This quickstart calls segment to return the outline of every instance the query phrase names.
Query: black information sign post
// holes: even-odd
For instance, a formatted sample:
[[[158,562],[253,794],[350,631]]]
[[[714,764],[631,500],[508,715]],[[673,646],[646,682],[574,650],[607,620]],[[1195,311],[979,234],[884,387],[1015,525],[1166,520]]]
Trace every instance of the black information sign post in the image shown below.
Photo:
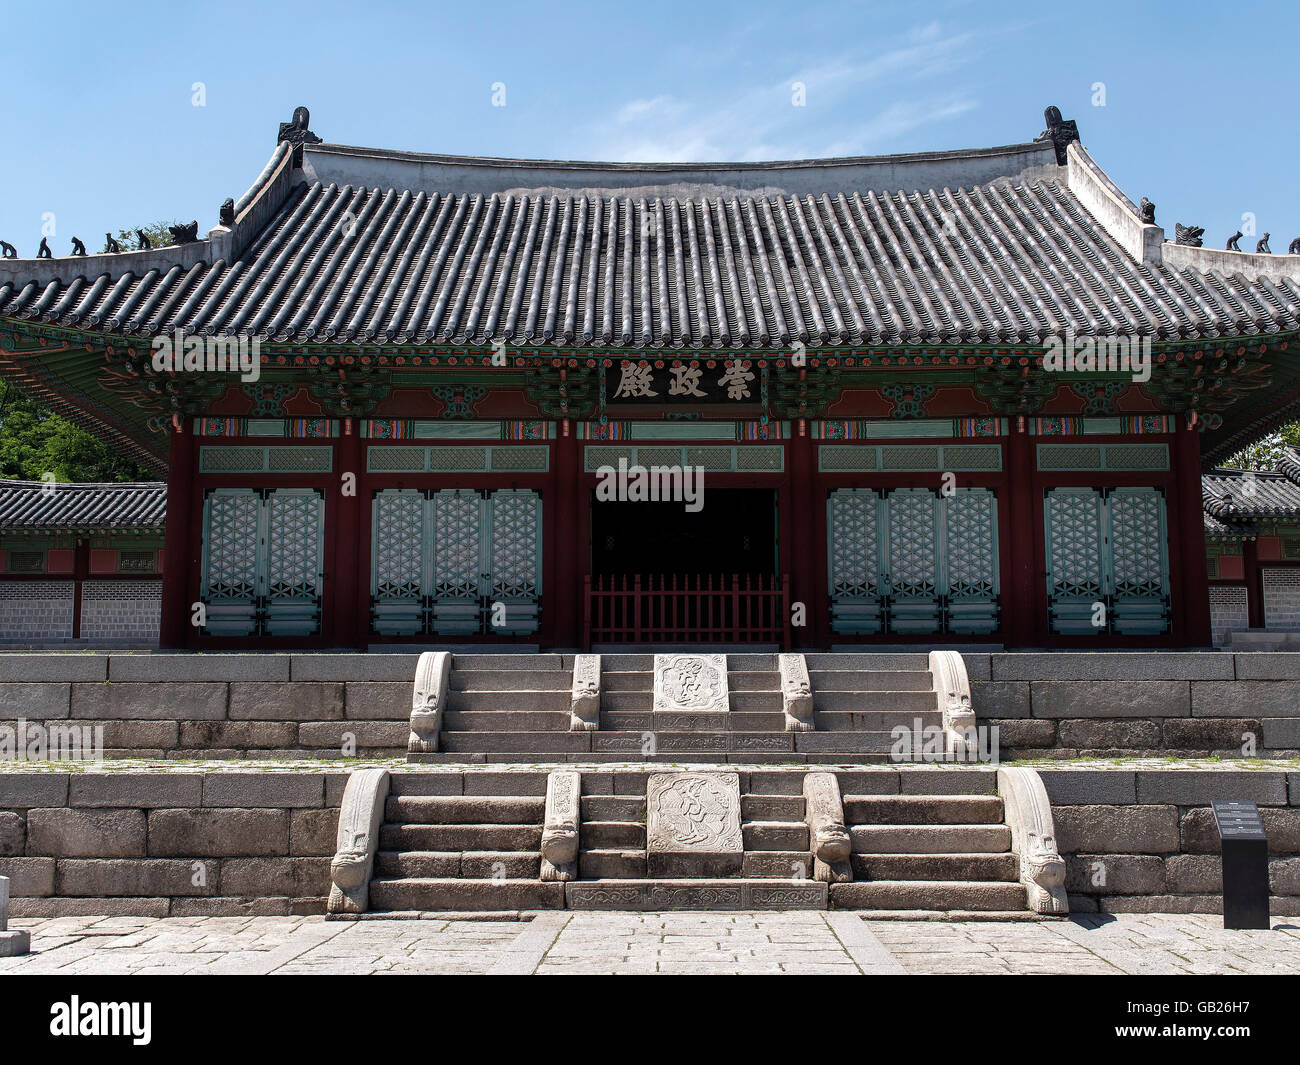
[[[1267,839],[1256,804],[1251,802],[1215,800],[1212,806],[1221,842],[1224,928],[1229,929],[1270,929]]]

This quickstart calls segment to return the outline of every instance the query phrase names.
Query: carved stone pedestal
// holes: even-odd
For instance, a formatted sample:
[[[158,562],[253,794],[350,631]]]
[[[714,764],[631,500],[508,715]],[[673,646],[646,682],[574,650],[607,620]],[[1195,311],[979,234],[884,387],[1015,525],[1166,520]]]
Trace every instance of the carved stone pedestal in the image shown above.
[[[653,712],[703,712],[724,713],[729,710],[729,693],[725,655],[698,655],[676,654],[654,656]]]

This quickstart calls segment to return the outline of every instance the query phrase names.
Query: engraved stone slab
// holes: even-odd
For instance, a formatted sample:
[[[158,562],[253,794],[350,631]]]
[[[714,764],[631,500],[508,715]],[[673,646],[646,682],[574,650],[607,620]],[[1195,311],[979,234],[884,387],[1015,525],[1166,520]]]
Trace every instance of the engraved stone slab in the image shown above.
[[[739,776],[735,773],[662,773],[649,775],[647,786],[647,870],[651,878],[701,878],[735,876],[741,874],[743,862]]]
[[[725,655],[675,655],[655,655],[652,710],[657,711],[684,711],[725,712],[729,710],[729,697],[726,659]]]
[[[828,908],[828,885],[824,882],[777,880],[764,883],[748,879],[734,880],[698,880],[669,883],[641,880],[593,882],[571,882],[565,885],[566,907],[571,910],[662,911],[671,910],[824,910]]]

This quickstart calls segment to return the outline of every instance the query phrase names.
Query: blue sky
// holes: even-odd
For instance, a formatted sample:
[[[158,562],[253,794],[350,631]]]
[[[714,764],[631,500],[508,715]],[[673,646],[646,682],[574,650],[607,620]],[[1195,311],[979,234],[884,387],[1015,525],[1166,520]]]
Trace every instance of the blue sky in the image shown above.
[[[45,213],[55,215],[54,253],[66,254],[73,234],[98,251],[105,231],[164,219],[199,220],[201,233],[215,224],[218,204],[248,187],[274,146],[276,127],[301,103],[311,108],[313,129],[329,142],[421,151],[508,156],[628,160],[763,159],[977,147],[1030,140],[1043,129],[1042,109],[1053,102],[1078,122],[1085,146],[1133,199],[1148,195],[1169,235],[1176,220],[1206,227],[1206,242],[1220,247],[1249,211],[1280,252],[1300,231],[1298,96],[1300,4],[1106,3],[1034,5],[798,2],[608,4],[524,3],[429,4],[367,3],[18,4],[0,0],[6,91],[0,99],[0,238],[34,255]],[[506,107],[492,106],[493,83],[504,83]],[[795,82],[805,85],[806,107],[791,105]],[[194,83],[203,83],[204,107],[193,106]]]

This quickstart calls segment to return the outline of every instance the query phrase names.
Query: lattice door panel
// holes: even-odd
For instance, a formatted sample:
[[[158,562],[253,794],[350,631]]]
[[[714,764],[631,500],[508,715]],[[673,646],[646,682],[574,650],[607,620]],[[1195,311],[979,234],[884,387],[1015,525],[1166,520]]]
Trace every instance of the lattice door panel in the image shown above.
[[[206,632],[216,635],[251,635],[257,630],[257,606],[261,583],[258,575],[264,560],[264,539],[261,526],[263,500],[250,490],[217,489],[208,494],[204,508],[202,600],[207,614]]]
[[[264,494],[249,489],[216,489],[205,500],[203,555],[203,590],[207,621],[204,631],[216,635],[312,635],[320,630],[323,573],[324,501],[318,492],[311,489],[278,489]]]
[[[873,490],[839,489],[830,493],[827,500],[828,570],[832,627],[835,632],[850,634],[868,634],[880,632],[883,626],[880,580],[881,568],[879,535],[883,502]]]
[[[991,490],[983,488],[957,488],[953,495],[940,499],[944,514],[942,559],[944,564],[944,585],[947,591],[947,631],[972,634],[994,632],[998,627],[1000,587],[996,498]]]
[[[1155,488],[1054,488],[1046,492],[1044,510],[1047,562],[1047,586],[1050,624],[1054,632],[1075,635],[1093,635],[1110,633],[1157,634],[1169,631],[1169,605],[1167,537],[1164,496]]]
[[[502,490],[497,492],[384,490],[375,494],[372,506],[371,598],[373,630],[382,634],[529,634],[538,628],[541,588],[542,508],[540,495],[528,490]]]
[[[986,633],[998,630],[1000,586],[995,494],[990,489],[959,489],[950,497],[922,489],[897,489],[883,496],[870,489],[837,489],[828,495],[828,568],[832,630],[838,633],[865,634],[888,631],[902,633]]]
[[[939,554],[938,497],[928,490],[907,488],[891,491],[886,500],[889,518],[888,525],[887,588],[890,598],[889,631],[904,633],[928,633],[940,630]]]

